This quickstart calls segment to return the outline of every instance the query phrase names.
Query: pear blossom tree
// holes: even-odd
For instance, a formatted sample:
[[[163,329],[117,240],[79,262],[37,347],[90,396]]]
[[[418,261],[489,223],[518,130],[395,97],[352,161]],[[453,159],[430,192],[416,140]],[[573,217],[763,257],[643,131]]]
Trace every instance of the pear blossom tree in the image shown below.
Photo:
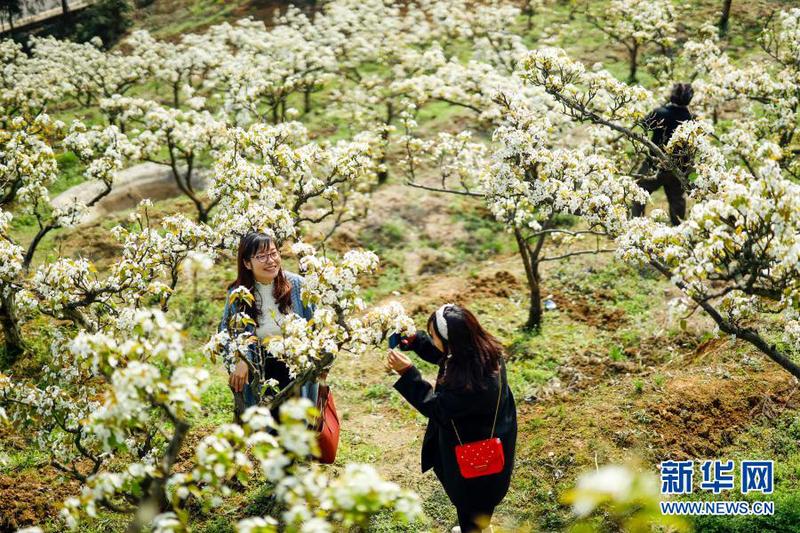
[[[383,183],[390,177],[387,165],[390,139],[396,121],[400,114],[414,104],[419,91],[409,80],[420,74],[429,73],[440,63],[441,57],[434,48],[429,48],[431,25],[427,23],[421,10],[409,9],[402,13],[400,6],[377,0],[358,2],[349,0],[330,4],[314,22],[323,31],[324,41],[334,50],[339,78],[349,82],[331,90],[331,99],[337,106],[332,115],[346,118],[355,127],[379,132],[382,140],[382,152],[380,157],[379,182]]]
[[[201,96],[212,97],[219,93],[218,78],[214,72],[230,59],[231,54],[228,46],[226,30],[230,25],[213,26],[207,33],[183,35],[177,43],[155,39],[147,30],[136,30],[125,41],[125,45],[130,49],[129,55],[139,58],[147,66],[146,77],[155,81],[157,85],[155,91],[162,105],[168,105],[174,109],[197,108],[190,99]],[[167,88],[166,94],[161,94],[161,85]],[[125,94],[118,92],[105,98]]]
[[[5,275],[0,282],[0,319],[4,333],[7,364],[11,364],[24,350],[25,344],[20,334],[17,320],[16,303],[23,278],[28,275],[36,252],[44,237],[57,229],[73,227],[79,223],[86,210],[96,203],[110,192],[114,174],[130,159],[136,157],[136,149],[114,126],[86,131],[84,124],[74,122],[69,133],[65,135],[66,126],[59,121],[52,120],[49,115],[42,113],[30,119],[20,115],[10,122],[7,129],[0,130],[0,143],[6,156],[0,168],[0,182],[3,196],[0,205],[5,221],[0,231],[7,248],[6,257],[8,261]],[[72,149],[84,165],[86,178],[102,183],[103,187],[87,201],[75,201],[63,207],[56,207],[51,204],[48,188],[57,179],[59,171],[53,144]],[[14,215],[34,217],[38,229],[29,242],[24,244],[10,234],[8,223]],[[17,265],[17,258],[21,253],[21,259]]]
[[[279,19],[274,27],[267,30],[262,21],[242,20],[235,25],[224,24],[214,28],[211,33],[211,39],[224,42],[226,46],[225,61],[215,68],[212,77],[222,88],[219,95],[223,109],[235,119],[237,123],[244,126],[256,122],[270,121],[274,124],[293,118],[289,100],[293,95],[303,95],[304,112],[311,111],[310,95],[334,77],[336,66],[334,51],[319,36],[314,25],[297,8],[290,8],[286,14]]]
[[[676,10],[670,2],[653,2],[646,0],[611,0],[610,4],[596,11],[591,11],[586,14],[587,20],[610,40],[617,43],[625,48],[629,68],[628,83],[636,83],[642,54],[652,47],[656,48],[662,57],[668,58],[675,43],[677,30],[676,25]]]
[[[254,408],[244,414],[244,425],[225,424],[199,442],[189,470],[175,471],[178,455],[185,446],[186,437],[199,415],[202,393],[209,381],[208,371],[193,364],[183,345],[180,324],[169,321],[159,309],[121,309],[118,320],[102,331],[93,334],[82,329],[76,336],[59,338],[51,345],[57,365],[47,368],[43,383],[35,384],[0,374],[0,401],[3,417],[26,428],[43,450],[49,450],[53,465],[83,483],[81,494],[66,500],[63,514],[69,526],[76,528],[84,518],[96,516],[99,506],[131,516],[129,531],[138,531],[152,523],[158,531],[175,531],[188,526],[190,496],[205,505],[214,506],[231,493],[231,484],[264,479],[274,484],[276,496],[289,507],[283,517],[253,517],[240,524],[240,530],[275,530],[281,521],[290,531],[309,521],[364,525],[373,514],[385,509],[394,511],[399,519],[411,519],[419,513],[419,504],[413,495],[379,479],[369,467],[349,466],[343,475],[330,481],[306,460],[316,452],[315,434],[306,428],[312,414],[307,400],[287,402],[282,410],[283,424],[277,426],[266,409]],[[361,334],[362,339],[385,335],[381,331]]]
[[[541,330],[543,315],[541,301],[541,278],[540,267],[544,262],[564,259],[580,255],[615,251],[603,244],[600,239],[617,235],[628,216],[626,203],[644,198],[644,193],[629,176],[617,176],[615,160],[595,151],[591,143],[579,144],[577,148],[557,147],[550,140],[550,133],[554,128],[538,108],[532,108],[499,93],[497,100],[505,119],[493,134],[493,146],[472,142],[468,131],[456,135],[442,134],[435,140],[426,141],[408,136],[406,140],[406,161],[412,185],[420,186],[416,181],[416,174],[423,165],[440,169],[441,185],[436,187],[421,187],[436,191],[477,197],[485,202],[497,221],[513,232],[525,270],[529,291],[529,310],[525,329]],[[545,242],[550,240],[563,245],[581,241],[587,237],[594,238],[594,245],[558,254],[545,254]],[[586,228],[572,229],[564,224],[564,215],[579,216],[586,223]]]
[[[267,227],[280,241],[302,233],[330,219],[332,223],[324,238],[330,236],[339,226],[362,216],[368,206],[369,196],[376,184],[380,140],[371,132],[362,132],[349,141],[311,141],[308,129],[299,122],[287,122],[276,125],[255,124],[246,129],[236,128],[230,131],[230,147],[218,155],[213,180],[208,189],[208,196],[219,205],[219,212],[212,217],[210,224],[221,234],[228,248],[232,248],[237,239],[252,226],[252,220],[268,221]]]
[[[782,168],[796,178],[800,176],[800,160],[798,156],[798,125],[800,121],[800,96],[796,81],[800,75],[800,69],[796,57],[800,41],[797,36],[800,26],[800,8],[776,12],[767,22],[758,40],[764,54],[759,60],[737,65],[711,35],[702,41],[688,41],[681,61],[689,65],[697,79],[693,84],[696,88],[695,104],[716,117],[717,109],[725,105],[727,113],[736,117],[736,132],[727,132],[723,123],[718,125],[720,138],[730,151],[745,157],[759,141],[769,141],[781,148],[782,154],[778,161]]]
[[[685,221],[675,227],[668,226],[658,211],[649,217],[630,220],[616,238],[619,257],[634,264],[650,264],[681,289],[684,295],[681,305],[686,310],[702,309],[714,320],[720,332],[745,340],[796,377],[800,377],[800,368],[792,355],[797,351],[797,273],[795,256],[798,250],[797,191],[777,135],[767,135],[760,139],[745,130],[733,127],[721,138],[709,122],[694,121],[681,124],[663,150],[653,146],[649,139],[636,129],[643,112],[639,105],[644,93],[620,84],[608,83],[604,85],[611,98],[602,98],[586,80],[584,68],[561,53],[533,52],[526,62],[526,80],[542,86],[563,105],[564,113],[573,120],[595,124],[621,136],[637,150],[648,150],[662,168],[669,168],[684,181],[694,203]],[[686,172],[687,162],[694,170],[691,181]],[[731,140],[732,146],[719,145],[717,139]],[[776,328],[771,317],[779,317],[783,325]],[[781,132],[781,123],[775,123],[775,132]]]
[[[343,15],[348,3],[335,3],[318,24],[334,29],[338,62],[342,77],[352,83],[333,92],[333,97],[340,105],[342,114],[361,127],[380,131],[387,151],[395,123],[407,112],[416,113],[427,103],[440,101],[480,112],[480,108],[463,95],[477,95],[472,86],[485,82],[487,76],[495,72],[510,73],[524,54],[525,48],[520,37],[508,30],[508,22],[519,15],[519,9],[504,2],[473,5],[458,0],[421,2],[417,9],[408,9],[402,15],[397,6],[389,6],[381,2],[370,2],[356,14]],[[458,55],[467,42],[472,56],[467,66],[462,65]],[[358,29],[358,38],[344,32],[342,20]],[[388,168],[383,168],[378,176],[381,183],[388,179]],[[466,90],[461,88],[461,82],[472,85]],[[385,154],[381,161],[385,166],[387,159]],[[379,64],[382,68],[374,69],[373,64]]]
[[[50,73],[51,81],[67,96],[73,98],[85,107],[99,104],[101,99],[124,94],[143,82],[149,74],[149,68],[146,57],[133,54],[127,54],[119,50],[105,51],[98,37],[87,43],[78,43],[46,37],[33,39],[31,44],[33,60],[42,65],[45,72],[61,74],[56,78]]]
[[[209,219],[209,213],[217,203],[203,200],[195,182],[197,165],[204,159],[212,157],[216,151],[225,148],[227,140],[227,122],[214,116],[208,110],[202,109],[205,100],[199,96],[189,101],[198,108],[184,110],[163,106],[152,100],[116,96],[100,102],[101,110],[109,116],[110,122],[116,121],[122,124],[139,152],[141,159],[168,167],[175,183],[182,193],[190,199],[196,208],[198,221],[205,222]]]
[[[615,177],[617,167],[632,166],[629,156],[620,147],[619,141],[595,126],[580,130],[560,111],[561,103],[543,87],[526,83],[518,73],[508,76],[487,64],[474,61],[465,66],[447,63],[444,85],[420,83],[434,98],[445,92],[453,102],[460,102],[478,112],[478,123],[494,128],[491,145],[474,141],[470,132],[440,134],[434,141],[415,137],[416,123],[409,113],[403,118],[406,131],[404,159],[409,185],[436,192],[453,193],[482,199],[497,220],[514,233],[525,269],[530,301],[526,329],[541,329],[542,319],[540,265],[545,262],[590,253],[610,252],[614,249],[600,243],[600,239],[616,235],[627,216],[625,205],[643,194],[629,176]],[[595,245],[563,254],[544,254],[546,240],[567,245],[588,237],[595,239]],[[607,101],[611,92],[602,86],[612,82],[607,73],[587,73],[595,92]],[[572,230],[564,216],[582,216],[587,228]],[[648,94],[635,93],[641,114],[650,100]],[[434,186],[422,179],[431,171],[440,177],[440,182]]]
[[[24,53],[20,44],[10,39],[2,39],[0,43],[0,62],[4,66],[0,71],[0,126],[6,128],[10,121],[18,117],[27,117],[28,121],[45,112],[48,103],[62,99],[65,95],[64,88],[58,81],[64,72],[57,70],[53,64],[35,56],[30,56]]]

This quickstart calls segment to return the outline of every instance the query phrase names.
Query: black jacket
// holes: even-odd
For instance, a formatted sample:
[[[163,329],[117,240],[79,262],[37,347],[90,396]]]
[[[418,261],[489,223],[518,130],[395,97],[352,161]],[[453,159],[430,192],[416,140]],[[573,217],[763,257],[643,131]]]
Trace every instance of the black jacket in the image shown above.
[[[501,360],[501,371],[503,387],[494,436],[500,438],[504,449],[505,465],[504,470],[497,474],[469,479],[462,478],[455,456],[455,446],[459,443],[450,420],[454,422],[463,443],[489,439],[496,408],[499,382],[496,376],[487,378],[487,390],[471,392],[456,391],[440,385],[434,390],[431,384],[424,380],[416,367],[412,367],[399,378],[393,386],[408,402],[429,419],[422,445],[422,472],[432,467],[454,505],[478,508],[497,505],[504,497],[509,487],[514,461],[517,427],[515,402],[506,378],[505,364]],[[419,330],[411,347],[422,359],[440,366],[437,381],[443,375],[446,359],[434,345],[426,333]]]
[[[665,106],[659,107],[648,115],[644,120],[644,124],[647,129],[652,131],[652,142],[657,146],[662,147],[666,145],[677,127],[683,122],[693,120],[693,116],[686,106],[680,106],[670,103]]]

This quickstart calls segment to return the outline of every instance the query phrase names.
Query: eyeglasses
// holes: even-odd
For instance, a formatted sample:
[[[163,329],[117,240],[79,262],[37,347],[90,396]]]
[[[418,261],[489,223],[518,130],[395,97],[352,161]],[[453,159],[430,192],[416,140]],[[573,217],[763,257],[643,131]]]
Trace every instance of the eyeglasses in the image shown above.
[[[266,254],[259,254],[252,257],[261,263],[267,263],[268,259],[273,262],[277,262],[280,258],[280,254],[276,251]]]

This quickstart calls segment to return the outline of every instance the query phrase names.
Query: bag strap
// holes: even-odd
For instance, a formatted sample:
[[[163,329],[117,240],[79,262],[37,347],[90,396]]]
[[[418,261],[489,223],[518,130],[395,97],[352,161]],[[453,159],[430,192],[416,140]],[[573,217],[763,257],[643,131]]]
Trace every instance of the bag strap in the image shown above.
[[[321,431],[325,418],[325,412],[327,408],[330,392],[329,386],[320,383],[318,391],[317,408],[319,412],[316,418],[314,426],[317,431]],[[319,400],[323,400],[321,405]]]
[[[502,375],[503,369],[501,364],[498,372],[499,374],[499,387],[497,403],[493,421],[491,433],[489,439],[493,438],[495,430],[497,417],[498,417],[500,401],[503,389],[503,382]],[[451,417],[451,423],[458,439],[459,445],[463,445],[463,444],[458,433],[454,422]]]

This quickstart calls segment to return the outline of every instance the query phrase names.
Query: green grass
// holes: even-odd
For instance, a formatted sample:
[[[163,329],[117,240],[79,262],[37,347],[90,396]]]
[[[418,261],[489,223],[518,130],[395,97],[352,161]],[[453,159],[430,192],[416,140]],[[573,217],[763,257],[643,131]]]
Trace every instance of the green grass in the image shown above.
[[[247,5],[246,1],[238,0],[234,1],[216,0],[200,0],[189,2],[182,0],[177,2],[156,1],[152,6],[138,15],[138,25],[151,31],[156,37],[168,39],[176,38],[185,33],[198,31],[215,24],[238,19],[241,15],[237,16],[243,6]]]
[[[379,277],[376,285],[364,288],[362,292],[362,296],[365,302],[372,303],[380,299],[403,289],[407,285],[407,280],[403,271],[399,266],[392,264],[387,264],[382,267],[383,274]]]
[[[85,181],[83,173],[84,166],[73,152],[68,151],[61,154],[57,157],[59,172],[59,179],[49,188],[50,194],[54,196],[76,185]]]
[[[456,243],[457,259],[460,263],[469,260],[481,260],[492,256],[506,254],[516,251],[516,244],[513,238],[485,207],[477,205],[473,202],[468,202],[459,198],[455,200],[451,208],[453,221],[462,223],[468,237]]]

